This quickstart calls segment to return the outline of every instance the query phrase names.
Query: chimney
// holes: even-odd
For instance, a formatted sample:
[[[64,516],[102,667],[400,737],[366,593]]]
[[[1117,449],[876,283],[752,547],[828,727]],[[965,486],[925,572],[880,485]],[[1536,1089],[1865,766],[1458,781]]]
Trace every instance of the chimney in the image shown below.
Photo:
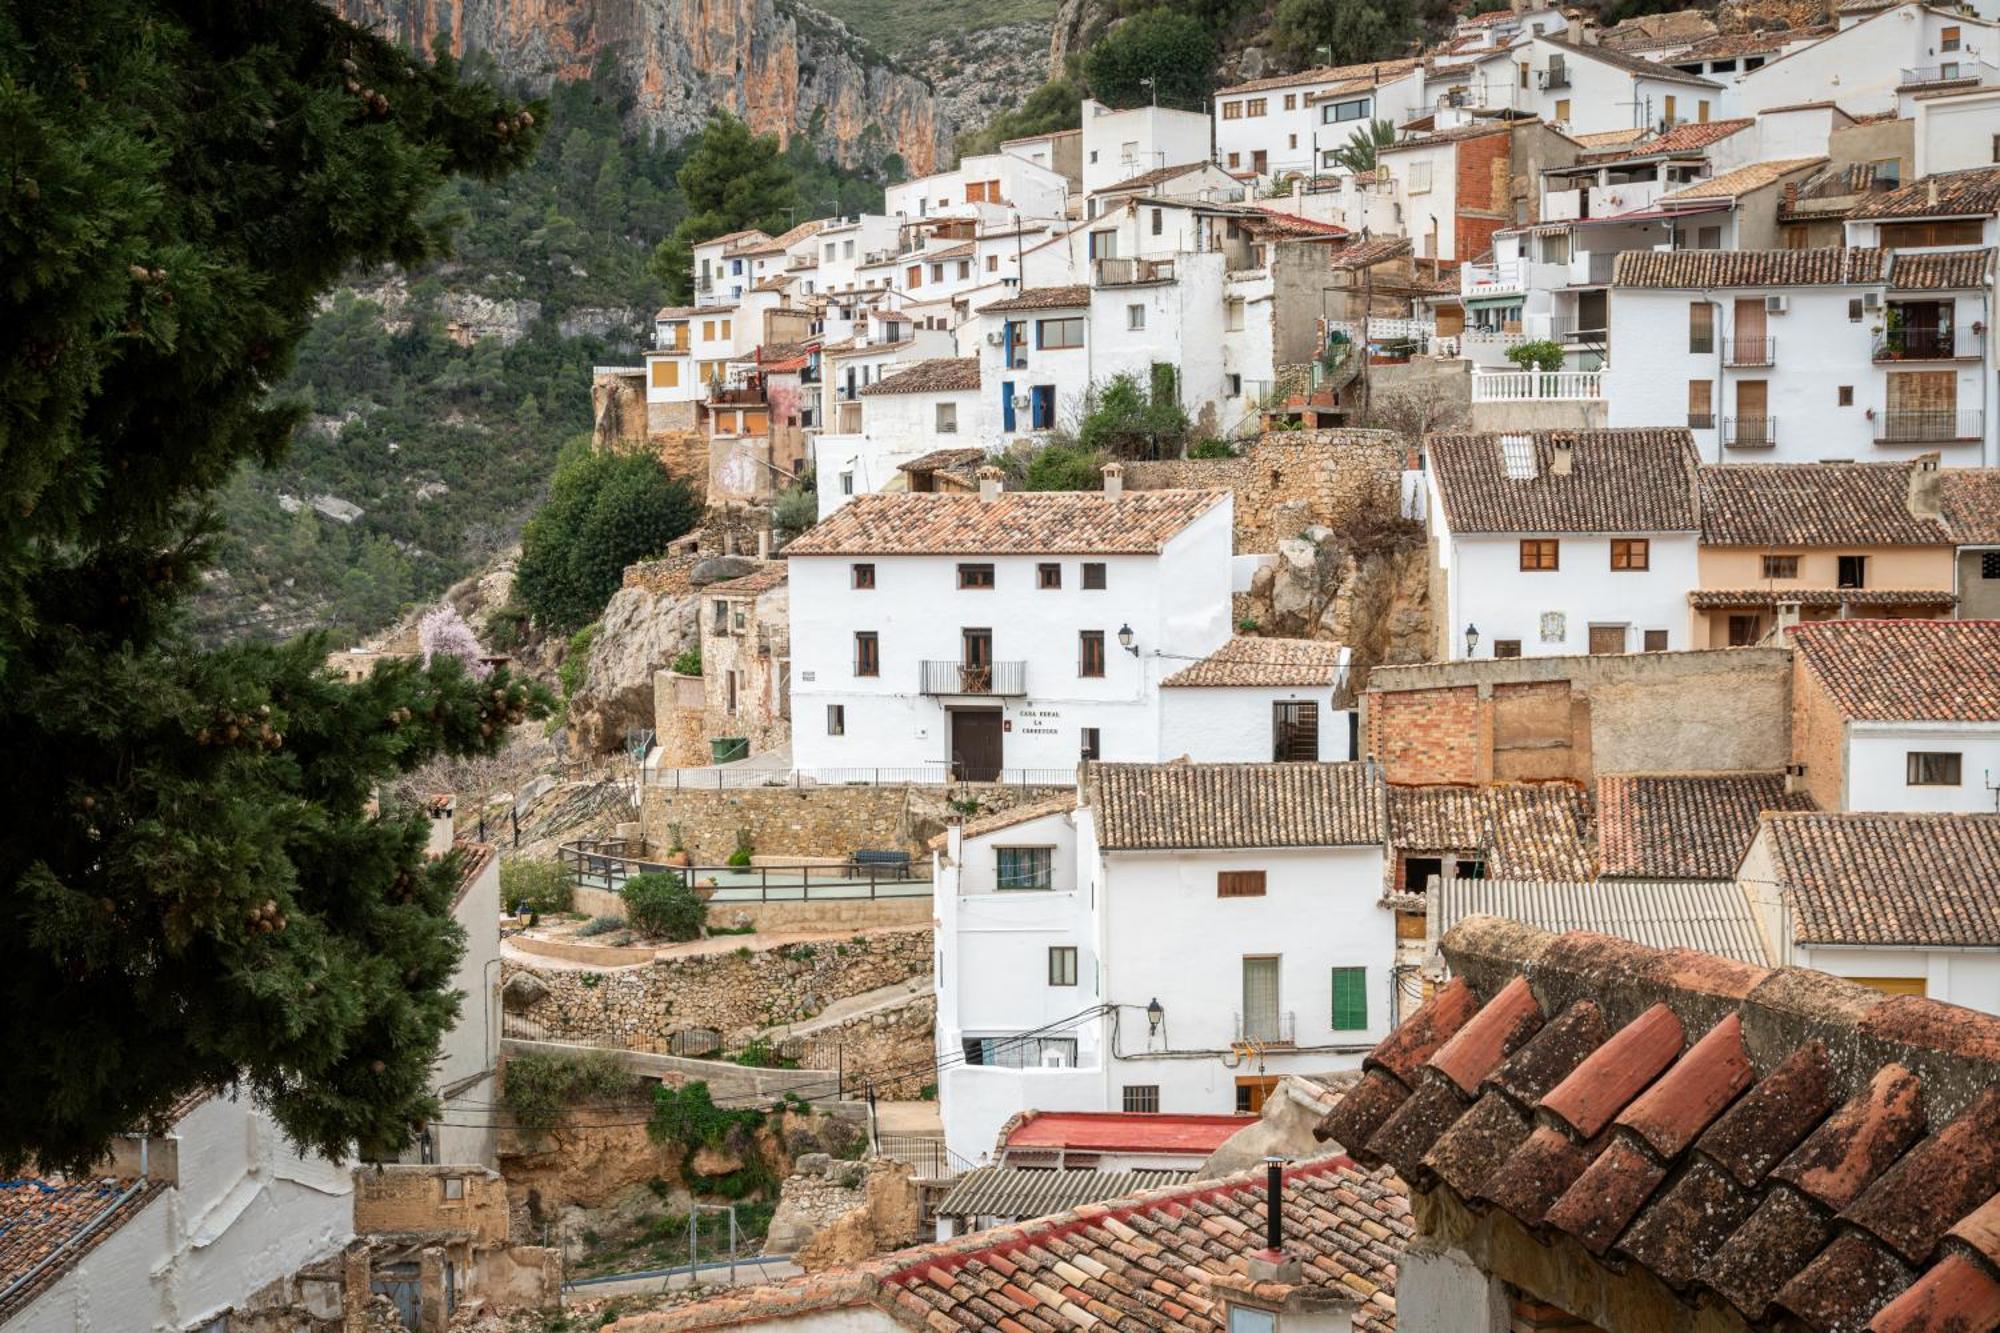
[[[766,527],[757,533],[757,558],[761,561],[766,561],[770,559],[771,554],[772,534],[770,529]]]
[[[1941,488],[1940,453],[1932,452],[1913,459],[1908,478],[1907,510],[1915,518],[1941,518],[1940,492]]]
[[[1567,433],[1555,435],[1551,439],[1552,452],[1549,472],[1551,476],[1566,477],[1573,473],[1575,439]]]
[[[1927,205],[1934,207],[1940,203],[1940,193],[1938,181],[1934,176],[1927,180]]]
[[[1283,1229],[1282,1216],[1284,1159],[1276,1154],[1266,1155],[1265,1247],[1248,1258],[1249,1277],[1257,1281],[1297,1284],[1301,1279],[1301,1268],[1298,1260],[1286,1254],[1283,1248]]]
[[[1106,499],[1114,500],[1120,498],[1123,492],[1123,475],[1124,469],[1122,463],[1114,461],[1103,465],[1101,469],[1103,493]]]
[[[990,464],[980,468],[977,473],[980,502],[992,504],[1001,495],[1003,475],[1002,469]]]
[[[1808,791],[1805,783],[1806,767],[1803,763],[1786,764],[1785,771],[1784,791],[1790,796]]]
[[[440,856],[451,851],[454,844],[454,817],[455,797],[447,792],[431,796],[428,805],[428,813],[431,819],[426,851],[429,856]]]

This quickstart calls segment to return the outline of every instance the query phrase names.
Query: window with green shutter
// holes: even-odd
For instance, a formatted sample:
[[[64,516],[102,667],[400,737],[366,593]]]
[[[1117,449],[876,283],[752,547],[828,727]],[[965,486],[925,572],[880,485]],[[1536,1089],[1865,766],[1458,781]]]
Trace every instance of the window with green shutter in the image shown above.
[[[1340,967],[1332,969],[1332,1027],[1337,1030],[1364,1030],[1368,1027],[1367,1008],[1367,969],[1363,967]]]

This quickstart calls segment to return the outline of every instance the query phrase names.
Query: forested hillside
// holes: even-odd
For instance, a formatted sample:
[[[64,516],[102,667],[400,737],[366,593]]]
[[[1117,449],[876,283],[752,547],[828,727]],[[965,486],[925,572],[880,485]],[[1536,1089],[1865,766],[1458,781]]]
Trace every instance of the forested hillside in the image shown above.
[[[456,180],[434,203],[434,220],[459,219],[454,260],[414,274],[358,274],[317,319],[280,394],[305,399],[313,413],[278,468],[240,472],[221,500],[227,531],[222,558],[197,607],[199,626],[209,636],[277,637],[317,625],[347,640],[382,628],[411,600],[429,598],[509,547],[549,479],[561,443],[590,428],[590,367],[633,359],[661,293],[647,260],[686,211],[673,176],[688,148],[625,138],[628,105],[608,67],[596,79],[557,86],[550,94],[551,122],[537,161],[514,177],[493,186]],[[802,199],[839,200],[845,209],[879,206],[880,185],[821,164],[800,138],[786,154]]]

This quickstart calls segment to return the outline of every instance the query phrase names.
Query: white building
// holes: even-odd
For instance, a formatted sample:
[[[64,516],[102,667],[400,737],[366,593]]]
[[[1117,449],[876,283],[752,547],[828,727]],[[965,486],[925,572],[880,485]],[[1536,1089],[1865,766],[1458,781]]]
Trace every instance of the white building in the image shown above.
[[[1380,904],[1384,857],[1384,788],[1370,764],[1176,764],[1087,764],[1076,807],[1058,801],[949,830],[937,857],[940,1099],[948,1147],[976,1161],[1011,1116],[1028,1109],[1208,1113],[1255,1110],[1284,1073],[1346,1069],[1390,1027],[1394,923]]]
[[[819,251],[817,273],[817,291],[828,295],[855,291],[860,285],[856,272],[862,264],[877,256],[895,250],[899,242],[900,224],[892,215],[859,214],[827,220],[814,239]]]
[[[1995,24],[1970,14],[1914,3],[1898,4],[1854,22],[1844,22],[1837,33],[1764,64],[1739,78],[1730,93],[1733,112],[1744,114],[1831,98],[1852,116],[1909,110],[1904,101],[1915,94],[1968,81],[1986,85],[2000,80]]]
[[[1205,762],[1338,761],[1359,758],[1358,736],[1348,674],[1351,651],[1344,645],[1319,641],[1234,636],[1211,654],[1172,673],[1161,682],[1163,755],[1197,757]]]
[[[883,211],[898,218],[961,217],[995,225],[1009,218],[1060,219],[1066,215],[1070,185],[1058,169],[1013,152],[1005,151],[964,157],[953,170],[885,187]]]
[[[499,992],[501,911],[498,856],[495,847],[471,842],[454,843],[452,799],[441,797],[432,802],[430,854],[437,857],[458,850],[460,879],[452,916],[466,934],[466,948],[453,975],[452,988],[461,996],[457,1022],[444,1035],[430,1086],[442,1105],[438,1121],[426,1127],[415,1146],[405,1153],[405,1161],[497,1167],[498,1132],[488,1111],[498,1102],[497,1073],[501,1031]]]
[[[1081,283],[1027,288],[1017,295],[985,304],[972,325],[977,342],[984,409],[980,427],[980,441],[998,445],[1076,422],[1093,378],[1089,347],[1091,288]]]
[[[19,1178],[0,1183],[0,1234],[6,1235],[6,1256],[0,1259],[0,1322],[12,1333],[73,1333],[80,1328],[155,1333],[228,1328],[230,1314],[258,1304],[256,1297],[309,1263],[336,1254],[353,1236],[353,1182],[348,1166],[300,1153],[246,1095],[190,1097],[163,1132],[121,1141],[101,1177],[76,1181]],[[327,1292],[325,1315],[338,1316],[338,1294]]]
[[[1915,995],[1991,1013],[2000,1013],[2000,917],[1991,888],[2000,866],[2000,814],[1768,813],[1737,874],[1752,901],[1778,964],[1826,971],[1895,995]]]
[[[696,244],[692,248],[695,300],[697,306],[732,305],[746,293],[756,280],[755,265],[738,252],[743,248],[761,245],[771,240],[769,234],[756,228],[724,234]]]
[[[1992,250],[1983,248],[1895,250],[1864,245],[1807,250],[1640,252],[1619,257],[1608,312],[1613,352],[1604,385],[1612,427],[1685,421],[1704,460],[1782,462],[1896,460],[1937,451],[1948,466],[1978,465],[1996,458],[1985,327],[1991,316]]]
[[[858,496],[790,545],[794,763],[803,771],[884,770],[923,780],[987,780],[1028,771],[1064,782],[1080,757],[1162,758],[1160,680],[1188,661],[1209,654],[1229,637],[1232,579],[1231,498],[1227,492],[1122,491],[1116,471],[1108,471],[1103,493],[1002,492],[996,470],[975,495],[888,493]]]
[[[1542,656],[1676,650],[1689,647],[1688,593],[1699,585],[1696,456],[1685,428],[1433,435],[1427,447],[1433,586],[1442,590],[1442,604],[1434,609],[1441,658]]]
[[[1399,125],[1423,109],[1423,78],[1420,63],[1410,58],[1308,70],[1299,73],[1254,80],[1217,91],[1214,98],[1214,133],[1216,160],[1228,171],[1269,180],[1296,173],[1311,176],[1336,165],[1329,156],[1377,118]]]
[[[1636,129],[1664,130],[1678,124],[1721,119],[1728,113],[1724,86],[1711,79],[1601,46],[1580,45],[1559,37],[1533,37],[1507,49],[1433,67],[1426,80],[1426,95],[1443,106],[1531,115],[1572,136]]]
[[[819,513],[822,519],[856,495],[895,488],[903,482],[902,465],[936,450],[977,442],[980,364],[978,358],[937,358],[887,366],[887,374],[857,391],[860,428],[852,433],[819,435],[816,444]]]
[[[1081,107],[1082,150],[1082,184],[1086,195],[1154,169],[1211,160],[1211,123],[1207,114],[1153,106],[1115,110],[1087,97]]]

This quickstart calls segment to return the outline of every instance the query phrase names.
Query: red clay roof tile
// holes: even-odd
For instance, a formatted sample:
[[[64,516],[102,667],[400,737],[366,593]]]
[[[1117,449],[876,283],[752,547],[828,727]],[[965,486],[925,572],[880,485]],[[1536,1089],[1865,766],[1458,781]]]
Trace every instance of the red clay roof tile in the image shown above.
[[[1349,1152],[1364,1151],[1367,1143],[1408,1097],[1408,1091],[1393,1075],[1381,1070],[1370,1070],[1323,1118],[1315,1130],[1315,1136],[1322,1141],[1336,1142]]]
[[[1947,1233],[1951,1241],[1972,1249],[2000,1271],[2000,1194],[1996,1194],[1978,1208],[1959,1220]]]
[[[1915,1075],[1900,1065],[1891,1064],[1879,1069],[1867,1086],[1848,1100],[1771,1173],[1835,1212],[1848,1206],[1925,1132],[1922,1085]]]
[[[1988,1086],[1958,1117],[1906,1154],[1840,1215],[1843,1221],[1868,1230],[1914,1266],[1928,1262],[1940,1238],[1955,1223],[2000,1190],[2000,1087]]]
[[[1736,1102],[1699,1138],[1698,1149],[1733,1175],[1745,1188],[1756,1186],[1771,1169],[1835,1108],[1836,1098],[1831,1085],[1832,1069],[1824,1043],[1814,1040],[1797,1049]]]
[[[2000,1327],[2000,1281],[1973,1261],[1954,1254],[1940,1262],[1877,1314],[1868,1327],[1874,1333],[1975,1333]]]
[[[1914,1270],[1862,1232],[1846,1232],[1837,1237],[1781,1291],[1776,1303],[1805,1322],[1808,1327],[1828,1333],[1860,1333],[1872,1312],[1879,1310],[1910,1285],[1916,1276]]]
[[[1526,1141],[1531,1130],[1527,1116],[1498,1092],[1488,1092],[1436,1141],[1424,1160],[1425,1169],[1462,1197],[1470,1199],[1484,1197],[1484,1184]]]
[[[1685,1036],[1679,1020],[1664,1003],[1655,1005],[1614,1034],[1541,1101],[1541,1111],[1560,1120],[1580,1140],[1594,1137],[1681,1054]]]
[[[1569,1005],[1485,1080],[1485,1086],[1505,1093],[1521,1108],[1531,1108],[1573,1072],[1609,1035],[1600,1008],[1586,999]]]
[[[1476,1094],[1483,1079],[1534,1035],[1542,1025],[1542,1013],[1525,978],[1517,976],[1489,1001],[1428,1060],[1429,1067],[1453,1082],[1468,1098]]]
[[[1741,1019],[1734,1012],[1715,1025],[1664,1074],[1617,1116],[1615,1123],[1642,1138],[1663,1161],[1679,1155],[1752,1082],[1753,1072],[1743,1043]]]
[[[1666,1178],[1669,1171],[1626,1136],[1617,1136],[1546,1214],[1547,1224],[1573,1235],[1593,1254],[1603,1256]]]
[[[1542,1125],[1535,1128],[1524,1143],[1507,1158],[1484,1184],[1482,1194],[1531,1229],[1541,1226],[1551,1208],[1583,1174],[1606,1144],[1602,1138],[1579,1145],[1558,1128]]]
[[[1830,1217],[1796,1190],[1781,1185],[1771,1191],[1750,1218],[1728,1239],[1705,1270],[1700,1281],[1753,1321],[1764,1319],[1783,1286],[1822,1250],[1833,1234]]]
[[[1700,1277],[1711,1258],[1754,1211],[1756,1197],[1741,1189],[1727,1173],[1698,1157],[1685,1173],[1643,1212],[1619,1243],[1619,1249],[1675,1288],[1685,1288]]]
[[[1439,1136],[1461,1118],[1468,1100],[1444,1077],[1434,1076],[1423,1079],[1420,1087],[1405,1101],[1357,1153],[1357,1159],[1366,1163],[1388,1163],[1405,1182],[1425,1183],[1429,1172],[1423,1161]]]
[[[1462,979],[1454,978],[1405,1022],[1380,1043],[1363,1062],[1365,1068],[1388,1070],[1407,1086],[1414,1082],[1416,1070],[1442,1047],[1482,1007],[1479,998]]]

